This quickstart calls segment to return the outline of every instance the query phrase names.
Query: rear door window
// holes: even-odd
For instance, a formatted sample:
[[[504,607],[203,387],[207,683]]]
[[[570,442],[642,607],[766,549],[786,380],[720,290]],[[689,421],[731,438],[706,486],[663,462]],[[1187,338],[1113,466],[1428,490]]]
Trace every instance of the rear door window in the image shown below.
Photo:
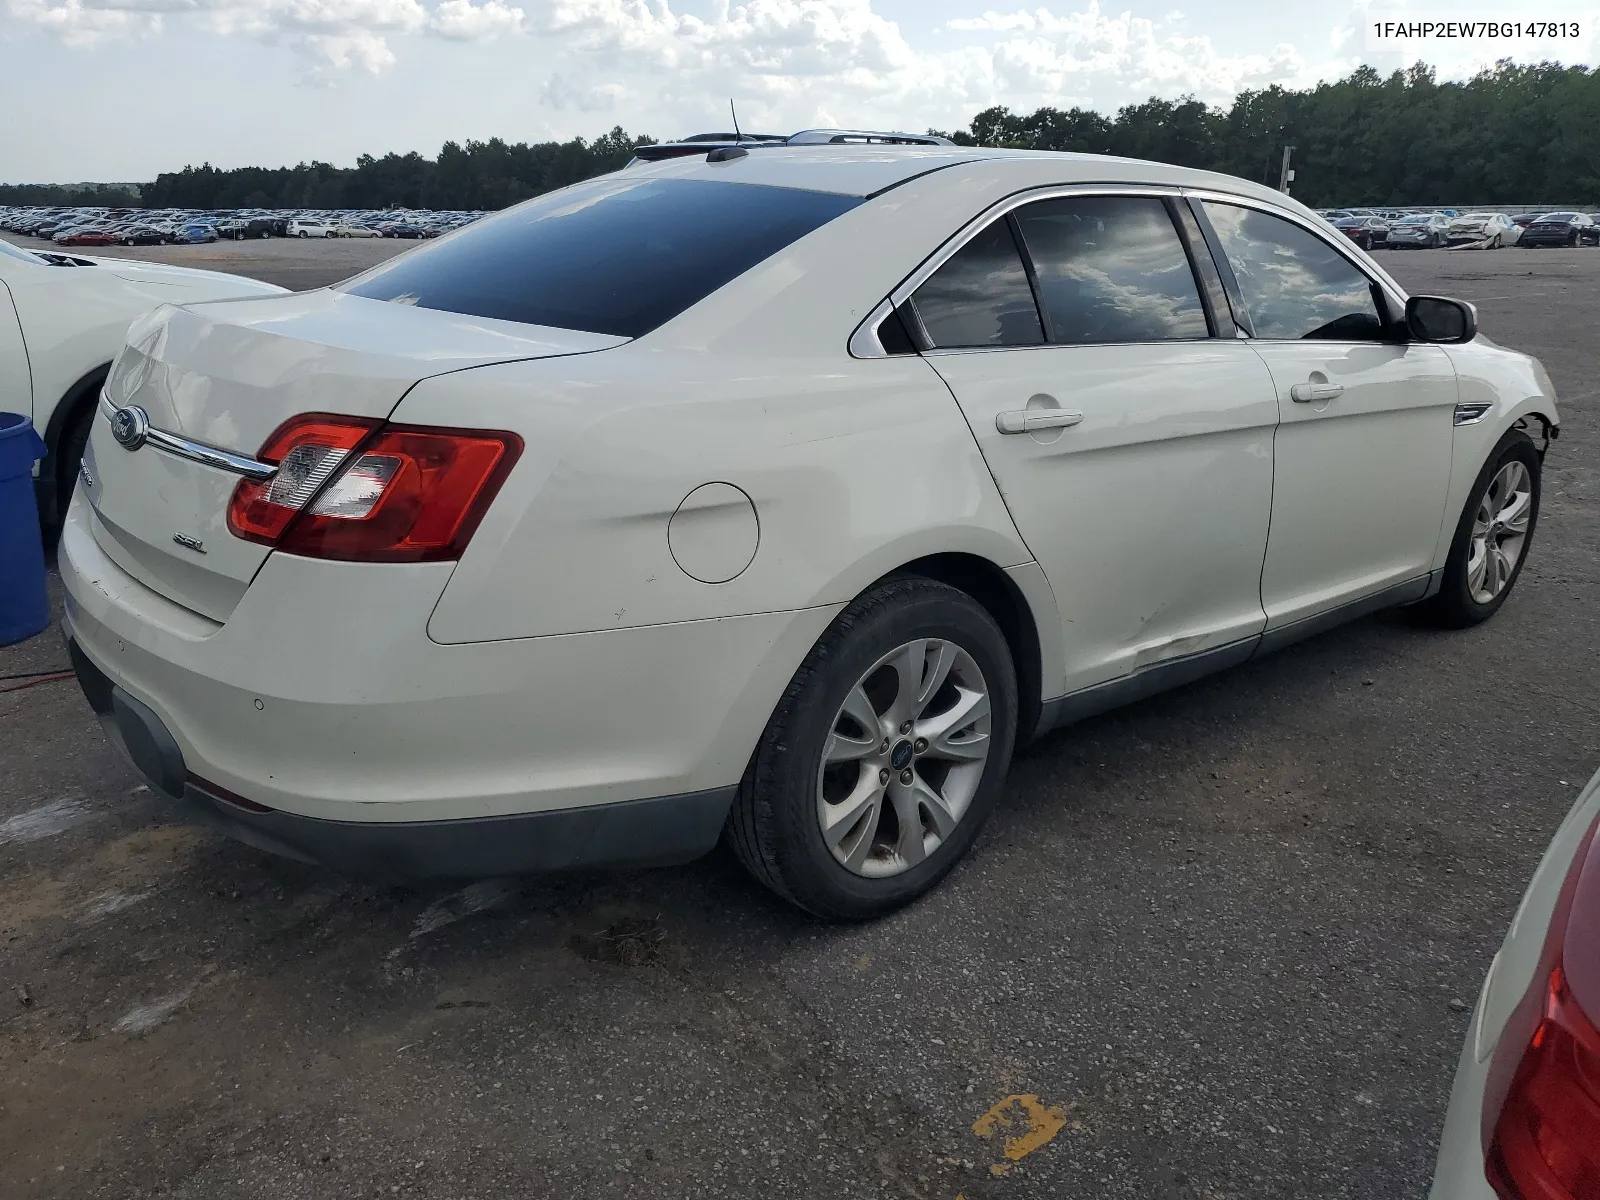
[[[1321,238],[1287,220],[1252,208],[1207,200],[1203,206],[1236,278],[1245,313],[1239,314],[1251,335],[1266,339],[1380,340],[1386,333],[1373,282],[1350,261]]]
[[[862,198],[818,191],[719,181],[641,178],[633,174],[604,177],[542,196],[404,255],[349,282],[341,289],[357,296],[475,316],[636,338],[654,329],[793,242],[862,203]]]
[[[1138,343],[1204,338],[1210,335],[1194,272],[1165,203],[1155,197],[1105,196],[1048,199],[1017,209],[1016,220],[1034,268],[1049,341],[1058,344]]]
[[[933,348],[961,348],[1040,345],[1045,336],[1027,272],[1007,218],[1001,216],[968,241],[917,289],[911,302]]]

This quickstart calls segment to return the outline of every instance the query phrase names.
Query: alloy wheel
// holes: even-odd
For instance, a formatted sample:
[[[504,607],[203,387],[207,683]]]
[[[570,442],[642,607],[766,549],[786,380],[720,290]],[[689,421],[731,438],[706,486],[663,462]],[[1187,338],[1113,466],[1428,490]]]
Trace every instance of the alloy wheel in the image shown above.
[[[880,658],[852,687],[831,724],[817,774],[816,811],[824,841],[835,860],[856,875],[879,878],[900,874],[926,860],[954,831],[967,812],[983,778],[990,751],[990,689],[972,655],[954,642],[928,638],[907,642]]]
[[[1489,604],[1506,588],[1522,555],[1527,538],[1532,508],[1532,478],[1524,462],[1512,460],[1498,471],[1481,497],[1475,510],[1467,568],[1468,592],[1477,604]]]

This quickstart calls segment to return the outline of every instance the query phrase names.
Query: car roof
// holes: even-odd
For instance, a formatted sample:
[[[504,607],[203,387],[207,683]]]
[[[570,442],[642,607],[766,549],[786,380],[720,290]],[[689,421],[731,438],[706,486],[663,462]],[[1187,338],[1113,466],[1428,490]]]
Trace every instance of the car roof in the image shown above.
[[[713,179],[829,192],[868,198],[917,177],[948,168],[987,161],[1030,160],[1055,163],[1055,181],[1063,185],[1095,183],[1144,184],[1206,188],[1286,202],[1289,198],[1273,189],[1233,176],[1141,160],[1089,154],[958,146],[768,146],[729,161],[709,162],[698,155],[637,163],[626,170],[662,178]]]

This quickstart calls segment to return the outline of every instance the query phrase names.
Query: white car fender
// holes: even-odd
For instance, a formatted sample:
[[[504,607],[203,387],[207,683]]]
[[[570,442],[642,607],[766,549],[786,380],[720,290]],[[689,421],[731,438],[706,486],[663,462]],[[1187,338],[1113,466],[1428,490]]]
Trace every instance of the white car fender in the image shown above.
[[[1462,511],[1473,486],[1488,457],[1501,438],[1520,421],[1527,420],[1536,441],[1547,429],[1559,426],[1554,389],[1541,363],[1529,356],[1510,352],[1481,335],[1472,342],[1443,347],[1458,371],[1458,412],[1468,406],[1487,405],[1481,416],[1454,428],[1451,477],[1434,563],[1435,570],[1445,565]]]
[[[18,412],[31,417],[33,409],[33,391],[32,374],[20,324],[10,292],[4,280],[0,280],[0,410]]]

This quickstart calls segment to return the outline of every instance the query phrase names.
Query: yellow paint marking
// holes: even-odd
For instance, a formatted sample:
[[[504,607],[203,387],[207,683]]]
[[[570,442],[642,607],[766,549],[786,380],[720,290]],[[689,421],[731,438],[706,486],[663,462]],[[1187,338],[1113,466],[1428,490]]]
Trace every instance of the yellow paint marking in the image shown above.
[[[992,1176],[999,1177],[1006,1176],[1012,1169],[1013,1163],[995,1163],[990,1165],[989,1171]]]
[[[1014,1163],[1049,1143],[1067,1123],[1066,1110],[1059,1106],[1045,1106],[1036,1093],[1005,1096],[972,1124],[973,1132],[981,1138],[993,1138],[999,1131],[1011,1129],[1015,1125],[1026,1125],[1025,1131],[1013,1136],[1004,1136],[1002,1156]],[[996,1164],[990,1169],[993,1174],[1003,1174],[1011,1168],[1006,1164]]]

